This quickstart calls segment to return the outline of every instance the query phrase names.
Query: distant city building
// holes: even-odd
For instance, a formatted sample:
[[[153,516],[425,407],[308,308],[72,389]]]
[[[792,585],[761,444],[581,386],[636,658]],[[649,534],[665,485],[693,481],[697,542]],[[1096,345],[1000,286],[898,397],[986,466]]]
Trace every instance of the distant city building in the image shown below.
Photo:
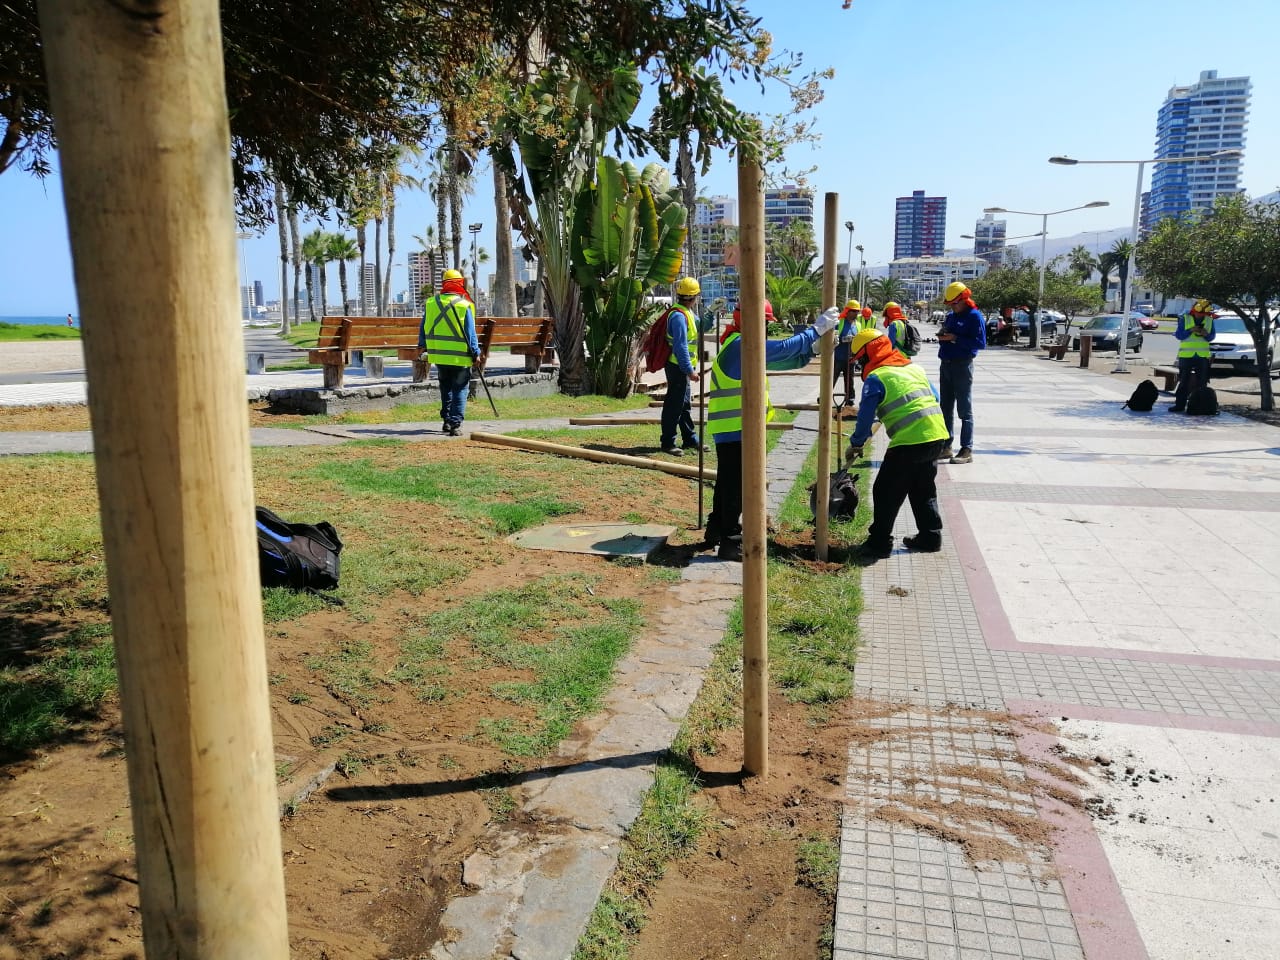
[[[241,319],[247,319],[251,318],[255,315],[256,309],[256,302],[254,298],[254,286],[248,285],[240,285],[240,293]]]
[[[360,274],[360,283],[359,302],[365,315],[376,315],[378,308],[378,293],[379,281],[376,264],[364,262]]]
[[[974,231],[974,256],[987,260],[993,267],[1003,263],[1007,233],[1006,220],[995,220],[993,214],[985,214],[981,220],[976,221]]]
[[[696,266],[699,276],[704,303],[710,303],[719,297],[734,302],[738,296],[736,199],[724,195],[697,201],[691,234],[696,253]],[[811,218],[812,207],[810,199],[809,213]]]
[[[814,220],[814,197],[812,191],[793,185],[786,185],[779,189],[766,191],[764,196],[765,206],[765,222],[766,228],[770,226],[786,226],[795,221],[801,221],[812,227]]]
[[[707,199],[697,200],[695,207],[694,224],[700,226],[716,224],[737,224],[737,202],[736,198],[721,195]]]
[[[968,282],[985,275],[990,266],[985,259],[974,256],[941,256],[937,257],[916,257],[896,258],[890,262],[888,276],[905,282],[911,294],[911,299],[935,299],[946,285],[957,280]]]
[[[252,284],[253,288],[254,304],[255,308],[265,305],[265,300],[262,280],[254,280]]]
[[[315,310],[317,317],[322,313],[326,300],[326,295],[321,282],[322,275],[318,264],[307,264],[301,296],[304,304],[309,305],[313,297],[315,301]]]
[[[896,201],[894,259],[909,257],[941,256],[944,252],[946,228],[946,207],[947,201],[945,197],[926,197],[923,190],[917,190],[909,197],[899,197]]]
[[[423,290],[429,296],[438,289],[439,279],[443,272],[443,260],[438,251],[430,254],[424,251],[413,251],[408,254],[409,294],[414,314],[421,313],[424,305]]]
[[[1155,157],[1159,159],[1211,154],[1219,151],[1244,148],[1251,88],[1249,77],[1219,78],[1216,69],[1200,72],[1198,81],[1190,85],[1172,87],[1158,113]],[[1239,193],[1242,156],[1234,156],[1190,163],[1156,163],[1152,172],[1150,196],[1140,233],[1144,235],[1160,220],[1193,211],[1211,208],[1217,195]]]

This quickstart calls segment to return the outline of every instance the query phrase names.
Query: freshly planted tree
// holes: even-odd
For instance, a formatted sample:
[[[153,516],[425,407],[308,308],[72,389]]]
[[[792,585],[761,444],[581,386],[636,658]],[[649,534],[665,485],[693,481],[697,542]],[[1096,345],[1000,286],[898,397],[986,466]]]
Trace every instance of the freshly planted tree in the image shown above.
[[[585,337],[590,357],[588,365],[597,392],[622,399],[631,391],[630,361],[633,343],[648,319],[644,297],[655,285],[672,282],[680,274],[686,215],[679,190],[671,187],[667,171],[659,164],[649,164],[641,171],[630,163],[604,156],[597,163],[595,182],[584,189],[578,199],[571,238],[571,258],[586,324]]]
[[[1274,410],[1274,397],[1270,373],[1272,332],[1275,324],[1271,305],[1280,295],[1280,204],[1252,204],[1240,195],[1219,196],[1212,210],[1200,216],[1162,219],[1149,237],[1138,245],[1138,261],[1147,279],[1167,295],[1205,298],[1232,311],[1243,320],[1255,343],[1262,410]]]

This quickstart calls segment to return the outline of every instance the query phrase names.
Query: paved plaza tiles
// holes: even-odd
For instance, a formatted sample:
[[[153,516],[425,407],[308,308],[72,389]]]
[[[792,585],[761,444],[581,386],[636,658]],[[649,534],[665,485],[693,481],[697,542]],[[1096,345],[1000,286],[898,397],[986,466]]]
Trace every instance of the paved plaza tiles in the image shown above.
[[[1241,960],[1280,955],[1280,479],[1280,429],[1230,416],[1195,420],[1168,413],[1164,402],[1145,415],[1121,409],[1136,377],[1106,377],[1018,352],[991,350],[978,358],[975,387],[977,432],[974,463],[941,468],[939,489],[947,535],[941,554],[912,555],[903,550],[864,571],[863,649],[854,680],[860,697],[887,704],[878,735],[851,744],[835,942],[837,958],[1133,958]],[[905,509],[897,533],[914,533]]]

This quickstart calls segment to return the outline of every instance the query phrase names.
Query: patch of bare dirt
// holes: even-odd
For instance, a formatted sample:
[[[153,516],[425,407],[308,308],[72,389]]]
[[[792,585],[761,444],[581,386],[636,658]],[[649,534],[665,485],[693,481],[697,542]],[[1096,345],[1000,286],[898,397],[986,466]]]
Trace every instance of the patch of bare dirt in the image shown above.
[[[316,665],[355,640],[368,645],[367,667],[375,677],[387,677],[402,655],[402,640],[433,611],[467,598],[552,575],[588,574],[596,598],[636,598],[646,622],[656,622],[668,589],[644,568],[582,555],[526,551],[433,516],[431,505],[399,502],[383,511],[388,527],[403,536],[430,536],[440,549],[464,558],[471,569],[462,581],[418,597],[403,592],[384,599],[375,610],[323,609],[299,620],[266,626],[271,704],[282,802],[336,762],[337,770],[281,821],[292,956],[301,960],[374,960],[421,955],[436,938],[438,919],[447,901],[460,890],[461,865],[493,818],[511,815],[515,773],[540,761],[517,761],[493,745],[477,728],[481,717],[529,719],[535,707],[498,697],[493,685],[527,678],[523,670],[498,668],[463,641],[453,642],[440,658],[442,697],[422,703],[407,684],[379,683],[355,694],[325,680]],[[66,742],[0,767],[0,960],[48,960],[74,957],[114,959],[142,957],[136,864],[118,712],[110,706],[100,718],[77,729]],[[696,494],[686,480],[656,475],[630,493],[612,491],[603,506],[594,466],[575,483],[557,479],[559,495],[587,505],[564,522],[612,519],[632,511],[675,525]],[[470,445],[411,445],[399,449],[361,449],[360,457],[406,463],[441,458],[512,470],[511,454]],[[0,599],[0,612],[27,608],[48,592],[55,570],[25,563],[17,584]],[[80,610],[46,622],[39,632],[63,631],[105,616],[105,610]],[[340,497],[328,490],[308,493],[317,514],[339,517]],[[342,531],[350,546],[367,534],[352,527]]]

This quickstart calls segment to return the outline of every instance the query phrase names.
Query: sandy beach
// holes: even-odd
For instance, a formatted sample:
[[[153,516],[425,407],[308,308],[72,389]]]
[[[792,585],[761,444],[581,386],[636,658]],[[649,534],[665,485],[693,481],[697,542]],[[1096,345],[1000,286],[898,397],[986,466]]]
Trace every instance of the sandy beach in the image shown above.
[[[11,342],[0,344],[0,374],[78,370],[84,370],[83,346],[81,340],[34,342]]]

